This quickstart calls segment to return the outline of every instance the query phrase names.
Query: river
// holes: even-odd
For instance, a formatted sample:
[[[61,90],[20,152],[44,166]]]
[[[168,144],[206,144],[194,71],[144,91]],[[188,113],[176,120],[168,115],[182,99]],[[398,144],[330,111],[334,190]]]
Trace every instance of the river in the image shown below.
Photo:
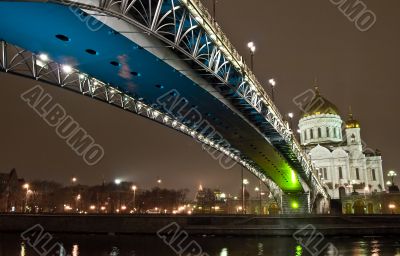
[[[205,254],[205,255],[216,256],[291,256],[313,255],[308,250],[315,254],[312,256],[322,255],[331,256],[335,255],[352,256],[400,256],[400,237],[332,237],[321,240],[320,247],[327,246],[328,248],[325,252],[321,253],[312,250],[313,242],[308,247],[302,246],[293,237],[234,237],[190,236],[179,246],[183,247],[191,242],[197,242]],[[175,240],[175,244],[168,245],[160,238],[156,236],[126,235],[64,235],[58,234],[53,237],[51,241],[60,243],[65,250],[61,250],[61,252],[53,255],[72,256],[177,256],[179,252],[174,251],[181,240]],[[0,234],[0,256],[54,256],[52,255],[40,254],[36,251],[43,243],[37,244],[35,248],[26,241],[23,240],[20,235],[10,234]],[[187,251],[180,256],[190,256]],[[338,254],[334,253],[337,248]]]

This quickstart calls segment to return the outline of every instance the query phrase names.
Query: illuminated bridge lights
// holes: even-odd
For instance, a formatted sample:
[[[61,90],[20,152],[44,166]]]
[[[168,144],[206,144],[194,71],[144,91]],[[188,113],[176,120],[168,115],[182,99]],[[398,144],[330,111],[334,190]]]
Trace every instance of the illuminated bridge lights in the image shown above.
[[[95,14],[97,13],[109,15],[129,23],[133,26],[138,26],[145,31],[163,41],[167,44],[167,47],[172,47],[184,54],[195,63],[199,64],[204,70],[213,75],[223,83],[228,84],[228,80],[230,75],[227,70],[235,70],[229,67],[224,70],[224,66],[218,67],[219,63],[229,63],[226,65],[233,65],[242,76],[243,82],[237,92],[238,95],[261,116],[265,117],[264,122],[272,125],[279,135],[279,142],[282,138],[288,145],[294,141],[294,148],[293,152],[297,160],[303,168],[303,170],[298,170],[301,176],[308,182],[307,174],[311,174],[312,166],[308,163],[308,159],[299,149],[293,136],[273,103],[266,94],[252,72],[246,65],[241,57],[216,23],[212,21],[211,17],[199,1],[187,0],[181,0],[189,11],[188,20],[193,21],[194,25],[193,29],[202,29],[201,33],[207,41],[207,45],[211,46],[212,50],[216,50],[217,53],[209,56],[201,55],[212,64],[208,67],[202,64],[202,60],[197,58],[197,55],[175,42],[169,42],[167,38],[161,34],[153,27],[145,27],[151,23],[150,21],[147,25],[142,22],[133,20],[127,15],[130,10],[123,8],[128,8],[128,1],[124,0],[120,1],[109,0],[110,5],[120,6],[121,10],[108,10],[108,6],[104,8],[96,7],[97,1],[89,4],[82,0],[77,0],[72,3]],[[323,191],[322,187],[317,178],[312,176],[311,183],[316,185],[320,191]],[[107,101],[112,99],[114,103],[118,101],[118,96],[111,92],[111,96],[106,95]],[[57,34],[57,38],[62,41],[69,42],[70,38],[65,35],[61,36]],[[59,2],[68,6],[73,1],[64,0]],[[178,38],[182,41],[191,38]],[[294,159],[290,151],[289,158]],[[183,10],[186,14],[185,8],[180,8],[179,11]],[[208,41],[208,38],[212,38],[213,42]],[[176,10],[170,10],[174,15]],[[161,17],[150,17],[157,19]],[[183,24],[189,24],[185,22],[180,22]],[[106,88],[105,92],[110,93]],[[190,132],[185,129],[185,133]],[[187,32],[182,34],[189,35]],[[174,126],[179,127],[178,123]],[[147,13],[148,10],[142,10]],[[197,26],[196,22],[201,25]],[[111,13],[105,11],[113,11]],[[216,49],[213,44],[217,46]],[[186,27],[181,29],[187,29]]]

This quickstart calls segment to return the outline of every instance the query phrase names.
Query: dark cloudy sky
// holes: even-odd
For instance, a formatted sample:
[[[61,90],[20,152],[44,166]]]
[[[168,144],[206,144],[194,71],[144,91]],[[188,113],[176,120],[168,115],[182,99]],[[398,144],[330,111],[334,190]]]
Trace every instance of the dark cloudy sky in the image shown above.
[[[261,82],[265,82],[271,77],[275,77],[279,83],[276,91],[277,103],[282,113],[298,112],[291,99],[312,86],[313,80],[317,75],[323,96],[336,103],[345,118],[349,104],[362,126],[362,136],[370,148],[382,150],[385,170],[394,169],[400,170],[400,164],[398,160],[399,126],[400,122],[396,112],[400,107],[399,99],[400,21],[400,2],[396,0],[373,1],[363,0],[377,16],[377,22],[372,29],[362,33],[328,0],[305,0],[301,1],[287,0],[219,0],[217,6],[217,20],[236,47],[245,56],[249,56],[245,44],[250,40],[256,42],[255,72]],[[97,166],[89,167],[30,109],[20,100],[19,95],[38,83],[0,73],[1,94],[0,109],[1,118],[0,173],[15,167],[20,174],[28,179],[45,178],[67,183],[72,175],[77,175],[82,183],[99,183],[102,179],[111,180],[117,177],[137,182],[140,187],[154,186],[158,176],[163,179],[163,186],[194,189],[200,184],[234,193],[240,190],[240,170],[238,166],[230,170],[223,169],[191,139],[143,118],[52,86],[44,87],[105,149],[105,157]],[[250,181],[255,186],[255,179]]]

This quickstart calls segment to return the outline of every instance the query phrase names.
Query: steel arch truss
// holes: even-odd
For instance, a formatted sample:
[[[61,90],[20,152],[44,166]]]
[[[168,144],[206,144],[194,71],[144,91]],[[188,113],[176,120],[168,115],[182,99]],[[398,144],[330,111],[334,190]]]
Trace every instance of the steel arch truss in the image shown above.
[[[54,2],[75,7],[98,14],[117,18],[137,27],[159,39],[174,50],[177,55],[181,56],[182,60],[188,60],[189,64],[227,99],[245,115],[286,158],[289,162],[293,166],[310,188],[314,188],[325,197],[329,197],[318,177],[314,175],[312,163],[302,151],[287,123],[283,119],[279,112],[251,71],[244,62],[227,37],[198,0],[73,0],[50,0]]]
[[[325,197],[329,197],[325,190],[319,177],[314,175],[312,163],[303,152],[287,123],[283,119],[276,107],[236,50],[199,0],[91,0],[97,4],[87,5],[84,0],[69,1],[65,0],[58,0],[64,4],[76,5],[80,8],[97,12],[106,13],[111,17],[122,19],[152,34],[174,49],[184,59],[189,58],[192,66],[208,79],[224,97],[235,103],[234,105],[248,117],[273,145],[279,149],[289,162],[299,173],[311,189],[315,189]]]
[[[39,56],[21,48],[7,43],[4,41],[0,41],[0,71],[17,75],[33,79],[50,84],[105,102],[129,112],[145,117],[182,133],[193,138],[209,148],[216,150],[233,159],[247,169],[262,181],[270,191],[277,202],[281,205],[282,190],[268,177],[263,172],[256,164],[242,154],[237,150],[225,145],[230,145],[224,139],[216,141],[211,137],[204,136],[185,124],[175,117],[160,111],[156,108],[141,101],[120,91],[114,87],[86,74],[74,69],[66,71],[64,66],[52,61],[42,61]]]

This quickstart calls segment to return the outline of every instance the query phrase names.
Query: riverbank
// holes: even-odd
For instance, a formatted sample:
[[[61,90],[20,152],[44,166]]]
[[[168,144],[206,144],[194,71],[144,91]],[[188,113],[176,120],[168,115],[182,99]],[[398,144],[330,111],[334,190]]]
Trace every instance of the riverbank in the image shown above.
[[[400,235],[400,216],[393,215],[337,216],[323,216],[319,215],[266,217],[254,216],[222,215],[207,216],[167,215],[33,215],[11,214],[0,214],[0,232],[7,233],[20,233],[37,224],[42,225],[47,232],[56,233],[99,234],[155,234],[164,227],[175,222],[184,230],[192,235],[251,236],[291,236],[297,231],[306,227],[311,230],[315,228],[319,232],[327,236],[348,235],[370,236],[387,235]]]

